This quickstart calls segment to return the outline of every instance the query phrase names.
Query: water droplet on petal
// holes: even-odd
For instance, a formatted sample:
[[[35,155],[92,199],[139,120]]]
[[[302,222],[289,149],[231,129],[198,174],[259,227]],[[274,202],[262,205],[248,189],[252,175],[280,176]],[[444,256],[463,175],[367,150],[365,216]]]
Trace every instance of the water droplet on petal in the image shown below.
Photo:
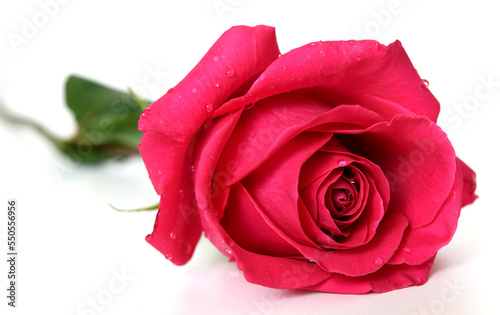
[[[347,162],[345,160],[341,160],[338,162],[338,166],[341,167],[343,167],[347,165]]]
[[[146,113],[143,112],[141,115],[142,117],[146,117],[147,116]]]
[[[274,89],[275,88],[274,85],[270,85],[269,87],[270,89]]]
[[[360,56],[357,56],[356,59],[359,63],[362,59]]]
[[[191,172],[194,172],[195,170],[195,166],[193,165],[192,164],[190,168]]]
[[[226,76],[230,77],[234,76],[235,73],[233,68],[230,68],[226,70]]]
[[[216,158],[214,157],[216,156],[211,155],[210,158],[213,162]]]
[[[252,138],[255,137],[255,133],[251,132],[253,133],[250,133],[250,137]]]
[[[219,63],[220,57],[218,56],[214,56],[213,58],[213,62],[217,63],[218,61]]]
[[[325,55],[323,50],[320,50],[319,53],[321,57],[324,57]]]
[[[197,93],[197,89],[195,88],[193,88],[192,91],[192,93]]]
[[[184,198],[184,191],[183,190],[179,190],[179,196],[182,198]]]
[[[382,265],[384,261],[383,260],[382,258],[378,258],[374,259],[374,264],[378,266]]]
[[[429,81],[424,79],[423,78],[422,83],[425,88],[428,88],[429,86]]]
[[[151,106],[149,105],[143,110],[146,111],[151,111]]]
[[[171,253],[166,253],[168,254],[165,254],[166,259],[171,260],[172,260],[173,257]]]
[[[311,55],[307,55],[307,58],[310,59],[311,59]]]
[[[180,95],[179,94],[178,99],[182,99],[182,96]]]
[[[410,248],[406,247],[404,249],[403,247],[403,252],[404,252],[408,254],[410,254],[412,251]]]
[[[160,170],[158,171],[157,172],[158,175],[162,175],[162,171]]]
[[[214,108],[213,109],[213,105],[212,103],[208,103],[206,106],[206,110],[209,114],[210,113],[212,112]]]
[[[173,232],[170,233],[170,238],[173,239],[177,238],[176,237],[176,234]]]
[[[229,255],[233,254],[231,253],[233,252],[229,249],[226,249],[226,253]]]
[[[421,278],[420,277],[416,277],[415,279],[415,283],[418,285],[419,285],[423,282]]]
[[[220,84],[216,82],[214,85],[217,89],[218,88],[220,87]]]

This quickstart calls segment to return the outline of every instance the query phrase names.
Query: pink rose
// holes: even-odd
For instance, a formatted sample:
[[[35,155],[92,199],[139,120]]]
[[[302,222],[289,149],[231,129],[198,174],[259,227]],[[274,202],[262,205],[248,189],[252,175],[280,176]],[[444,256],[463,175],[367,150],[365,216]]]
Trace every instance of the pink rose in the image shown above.
[[[144,132],[139,148],[153,184],[161,199],[153,232],[146,239],[176,265],[185,264],[191,257],[202,231],[219,250],[237,264],[248,281],[268,287],[347,293],[383,292],[426,283],[436,252],[450,241],[456,229],[461,207],[475,201],[475,173],[458,158],[445,133],[435,123],[441,107],[418,74],[398,40],[387,47],[374,41],[337,41],[312,43],[280,55],[273,28],[265,26],[250,27],[238,26],[225,32],[186,78],[145,110],[139,122],[139,129]]]

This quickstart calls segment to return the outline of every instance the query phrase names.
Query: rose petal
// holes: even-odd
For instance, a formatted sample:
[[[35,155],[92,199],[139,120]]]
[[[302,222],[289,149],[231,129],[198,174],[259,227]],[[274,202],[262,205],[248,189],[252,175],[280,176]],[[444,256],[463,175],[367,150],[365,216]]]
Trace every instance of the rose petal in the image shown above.
[[[158,194],[164,193],[165,187],[172,185],[172,177],[169,173],[178,171],[179,167],[175,167],[179,160],[179,155],[184,155],[188,144],[194,134],[211,114],[206,106],[217,106],[225,100],[250,78],[264,70],[279,55],[274,28],[263,26],[258,26],[254,28],[239,26],[232,28],[224,33],[190,73],[173,89],[151,105],[141,116],[139,123],[139,130],[146,133],[142,136],[147,138],[150,132],[160,132],[167,137],[184,145],[175,150],[169,150],[159,153],[149,153],[150,149],[145,147],[141,152],[143,156],[149,154],[156,154],[154,160],[158,160],[155,171],[150,173],[151,180]],[[234,69],[234,75],[229,77],[225,74],[228,68]],[[212,60],[216,56],[225,56],[216,63]],[[157,175],[156,170],[161,170],[163,175]],[[213,83],[218,83],[220,88],[215,88]],[[146,168],[151,169],[150,165],[146,163]],[[193,87],[197,92],[192,94]]]
[[[191,205],[180,200],[180,190],[186,196],[193,196],[193,186],[190,177],[190,157],[186,155],[192,137],[211,113],[208,107],[220,104],[248,80],[265,69],[279,54],[274,29],[269,27],[259,26],[254,28],[244,27],[235,27],[224,33],[198,64],[171,92],[166,94],[153,104],[141,116],[139,123],[139,130],[144,132],[139,148],[155,190],[162,198],[153,233],[147,237],[148,242],[169,258],[176,264],[184,264],[189,260],[201,232],[198,216]],[[225,56],[222,62],[214,63],[214,56]],[[226,73],[229,66],[235,74],[229,77]],[[176,240],[169,239],[172,232],[176,236]],[[220,83],[220,89],[214,88],[214,83]],[[181,218],[190,217],[188,221]]]
[[[245,250],[236,243],[232,242],[229,236],[219,223],[214,213],[210,211],[205,211],[201,217],[204,232],[212,243],[222,252],[229,253],[234,257],[239,269],[243,271],[246,280],[252,283],[274,288],[293,289],[297,289],[318,284],[332,276],[331,274],[325,271],[318,266],[299,259],[270,256],[260,254]]]
[[[233,241],[239,246],[250,252],[260,254],[279,257],[286,256],[300,256],[299,251],[292,246],[285,240],[281,236],[281,231],[273,229],[273,225],[268,224],[269,220],[265,220],[261,215],[261,211],[258,206],[248,192],[240,182],[232,186],[228,204],[224,216],[220,222],[221,225]]]
[[[439,111],[439,104],[417,73],[401,44],[398,40],[387,47],[374,41],[352,41],[348,42],[336,41],[312,43],[293,50],[283,55],[267,68],[245,96],[245,102],[255,102],[282,93],[308,88],[314,88],[315,93],[336,104],[354,104],[365,105],[361,102],[370,100],[369,108],[383,115],[387,121],[395,115],[410,112],[419,115],[427,116],[431,120],[435,122]],[[242,106],[242,100],[235,99],[218,109],[220,113],[231,111]],[[372,102],[378,98],[381,102]]]
[[[303,289],[307,290],[347,294],[360,294],[373,292],[380,293],[396,290],[415,285],[421,285],[427,282],[430,270],[433,264],[434,257],[419,265],[413,266],[404,264],[400,265],[386,265],[375,273],[359,277],[350,277],[340,274],[332,274],[330,278],[319,284]]]
[[[394,214],[386,214],[384,219],[380,224],[374,237],[369,243],[355,248],[350,249],[327,251],[322,251],[314,248],[303,246],[297,247],[306,258],[315,262],[327,271],[334,273],[338,273],[350,276],[363,276],[374,272],[381,268],[393,255],[400,243],[404,232],[408,225],[408,219],[399,212]]]
[[[225,186],[224,183],[230,179],[228,171],[232,169],[231,163],[224,166],[226,168],[220,168],[216,174],[215,171],[220,155],[230,135],[237,123],[242,112],[242,108],[238,111],[230,115],[223,116],[210,121],[211,126],[205,130],[203,129],[197,134],[197,145],[193,154],[195,162],[194,167],[194,182],[196,199],[199,209],[210,208],[217,213],[218,220],[222,218],[231,187]]]
[[[463,185],[462,202],[462,206],[465,206],[473,202],[479,197],[475,194],[476,186],[476,175],[474,171],[466,164],[464,162],[457,158],[457,163],[460,167],[463,177],[464,182]]]
[[[457,165],[454,184],[450,193],[435,217],[433,221],[426,225],[415,229],[409,229],[406,231],[399,248],[389,262],[391,264],[400,264],[404,262],[411,265],[417,265],[421,264],[436,254],[438,250],[450,242],[456,230],[462,201],[462,185],[463,181],[460,167]]]

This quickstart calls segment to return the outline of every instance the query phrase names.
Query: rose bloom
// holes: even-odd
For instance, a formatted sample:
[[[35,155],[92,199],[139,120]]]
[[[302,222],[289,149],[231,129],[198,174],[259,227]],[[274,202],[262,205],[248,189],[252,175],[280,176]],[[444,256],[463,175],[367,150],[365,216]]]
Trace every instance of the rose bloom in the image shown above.
[[[273,288],[301,289],[340,293],[384,292],[426,282],[437,251],[450,241],[456,229],[461,207],[475,201],[475,173],[458,158],[446,135],[436,124],[440,106],[414,68],[399,41],[386,46],[374,41],[336,41],[311,43],[281,55],[276,40],[274,28],[265,26],[249,27],[237,26],[224,33],[189,74],[176,86],[143,111],[138,128],[144,132],[139,148],[155,190],[162,197],[153,232],[145,239],[176,265],[185,264],[191,257],[202,232],[224,254],[237,264],[248,281]]]

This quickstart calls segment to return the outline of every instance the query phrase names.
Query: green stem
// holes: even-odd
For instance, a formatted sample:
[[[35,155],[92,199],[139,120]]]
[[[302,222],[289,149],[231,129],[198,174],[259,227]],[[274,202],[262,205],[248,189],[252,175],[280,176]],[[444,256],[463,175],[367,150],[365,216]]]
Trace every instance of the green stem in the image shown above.
[[[9,123],[17,125],[30,127],[46,138],[51,142],[58,147],[63,144],[63,141],[55,137],[39,124],[32,120],[22,117],[16,116],[8,112],[0,101],[0,117]]]
[[[135,212],[150,211],[157,210],[159,206],[159,203],[148,207],[147,207],[136,209],[119,209],[110,204],[109,205],[111,208],[117,211],[122,212]]]

